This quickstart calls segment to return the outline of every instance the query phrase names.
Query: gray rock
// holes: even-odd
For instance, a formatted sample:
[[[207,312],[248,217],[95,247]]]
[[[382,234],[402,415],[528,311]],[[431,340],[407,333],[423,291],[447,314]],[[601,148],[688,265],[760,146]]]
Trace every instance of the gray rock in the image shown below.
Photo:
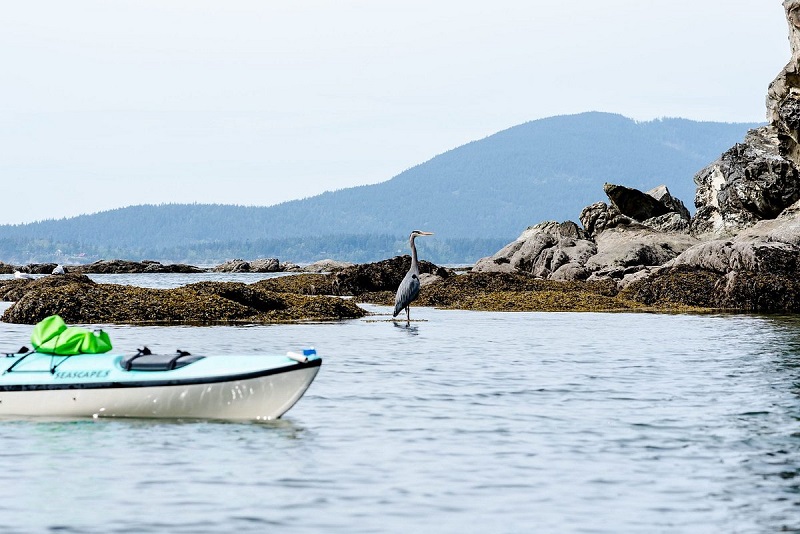
[[[688,267],[725,274],[735,271],[758,273],[768,273],[793,274],[797,272],[800,247],[787,243],[764,241],[765,240],[746,241],[715,240],[699,244],[685,251],[674,260],[670,267]]]
[[[568,221],[561,223],[554,221],[548,221],[528,228],[514,241],[492,256],[479,260],[473,268],[473,272],[518,272],[530,274],[542,278],[551,278],[556,272],[555,278],[563,280],[585,279],[587,275],[582,268],[588,258],[595,254],[596,246],[574,222]]]
[[[689,218],[684,218],[680,213],[674,212],[666,214],[648,219],[642,222],[641,224],[657,231],[668,233],[689,233],[690,227],[690,222]]]
[[[620,213],[640,222],[655,217],[669,213],[671,210],[665,204],[648,194],[635,189],[613,184],[605,183],[604,190],[612,204]]]
[[[598,202],[584,208],[580,214],[579,218],[588,236],[594,236],[604,231],[605,229],[634,224],[636,222],[629,217],[622,215],[616,207],[607,205],[605,202]]]
[[[792,55],[790,60],[769,86],[766,103],[767,107],[767,115],[770,125],[787,137],[795,144],[799,143],[797,134],[798,130],[797,113],[798,109],[797,102],[799,97],[797,88],[800,77],[800,0],[785,0],[784,4],[789,30],[789,39]]]
[[[330,259],[323,259],[305,266],[300,269],[304,272],[317,273],[329,273],[338,272],[346,268],[354,265],[353,263],[337,261]]]
[[[213,268],[212,272],[227,272],[231,273],[244,272],[258,273],[275,272],[281,272],[280,264],[278,258],[265,258],[248,261],[237,259],[227,261]]]
[[[585,262],[585,268],[592,273],[597,272],[599,276],[606,275],[616,278],[621,278],[626,274],[638,271],[650,266],[660,266],[672,260],[691,247],[698,243],[697,239],[687,234],[672,234],[655,231],[647,228],[615,228],[609,229],[595,237],[598,252]]]
[[[661,185],[646,192],[646,194],[661,202],[669,211],[678,214],[683,219],[688,222],[691,218],[690,212],[682,201],[676,197],[672,196],[668,189],[665,185]]]
[[[602,202],[595,203],[583,209],[580,215],[580,220],[588,236],[595,236],[607,229],[625,226],[633,228],[645,226],[658,231],[685,233],[689,231],[690,213],[681,200],[672,196],[666,186],[661,185],[645,193],[631,188],[606,183],[604,188],[611,202],[610,206]],[[621,209],[626,210],[624,214]]]
[[[692,233],[709,238],[722,238],[732,236],[763,219],[772,219],[800,198],[800,173],[794,163],[781,154],[781,144],[776,130],[768,126],[749,131],[744,142],[736,145],[725,153],[716,161],[698,173],[694,179],[697,186],[695,202],[697,212],[691,224]]]

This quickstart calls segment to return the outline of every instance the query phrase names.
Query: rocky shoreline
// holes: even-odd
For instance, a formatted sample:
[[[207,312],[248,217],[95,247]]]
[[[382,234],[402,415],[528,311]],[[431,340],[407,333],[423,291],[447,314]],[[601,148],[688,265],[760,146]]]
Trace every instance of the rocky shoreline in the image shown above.
[[[476,310],[511,311],[561,311],[712,310],[800,313],[800,0],[784,0],[792,55],[788,64],[769,85],[767,96],[767,125],[750,131],[745,138],[696,175],[695,216],[663,186],[644,192],[613,183],[603,186],[608,202],[598,202],[584,208],[576,221],[546,221],[527,228],[518,238],[462,275],[423,261],[420,278],[422,288],[417,305]],[[356,265],[326,260],[304,267],[270,258],[229,261],[212,268],[144,261],[106,260],[87,265],[66,266],[66,275],[0,281],[0,299],[14,302],[0,320],[31,324],[55,312],[71,322],[100,322],[269,322],[357,318],[367,313],[356,302],[392,304],[394,292],[411,263],[408,255],[370,264]],[[270,279],[251,284],[202,282],[167,291],[91,282],[86,273],[164,273],[168,272],[297,272],[297,276]],[[0,273],[51,274],[56,264],[0,265]]]
[[[286,262],[282,263],[276,258],[261,258],[248,261],[240,259],[230,260],[216,266],[207,268],[178,263],[172,264],[163,264],[157,261],[150,260],[134,261],[118,259],[97,261],[89,264],[64,265],[65,272],[85,274],[124,274],[147,273],[203,273],[207,272],[236,273],[309,272],[311,273],[335,272],[354,264],[327,259],[304,266]],[[51,274],[60,265],[53,263],[35,263],[24,265],[16,265],[0,262],[0,274],[12,274],[16,272],[28,274]]]

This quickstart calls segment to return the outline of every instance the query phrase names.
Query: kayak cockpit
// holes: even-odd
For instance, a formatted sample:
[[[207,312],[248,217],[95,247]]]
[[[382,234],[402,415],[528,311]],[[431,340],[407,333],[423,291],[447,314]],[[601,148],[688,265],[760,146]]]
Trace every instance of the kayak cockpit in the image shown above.
[[[187,351],[177,350],[176,353],[168,354],[153,354],[146,346],[142,349],[139,349],[136,354],[123,357],[120,362],[121,367],[127,371],[166,371],[180,368],[205,358],[205,356],[193,355]]]

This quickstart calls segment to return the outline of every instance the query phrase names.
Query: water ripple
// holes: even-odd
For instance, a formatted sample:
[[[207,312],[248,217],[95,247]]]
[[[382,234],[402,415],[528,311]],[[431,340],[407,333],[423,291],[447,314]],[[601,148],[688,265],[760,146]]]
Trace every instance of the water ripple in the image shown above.
[[[421,308],[412,333],[391,323],[362,320],[330,324],[229,327],[108,327],[117,348],[133,350],[144,343],[157,348],[201,347],[204,353],[283,351],[288,347],[315,345],[325,360],[320,374],[305,397],[283,420],[267,424],[238,424],[197,421],[62,421],[12,420],[0,422],[0,480],[13,496],[0,503],[4,533],[51,531],[75,533],[118,532],[394,532],[728,532],[772,532],[800,528],[799,421],[800,321],[792,317],[650,315],[646,314],[515,314],[445,311]],[[29,330],[19,325],[0,325],[7,343],[17,344]]]

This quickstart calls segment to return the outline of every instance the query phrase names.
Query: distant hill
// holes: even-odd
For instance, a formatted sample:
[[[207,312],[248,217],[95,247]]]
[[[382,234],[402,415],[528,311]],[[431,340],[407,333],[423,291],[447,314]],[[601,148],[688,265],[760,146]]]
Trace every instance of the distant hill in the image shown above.
[[[700,122],[670,118],[640,123],[616,114],[594,112],[530,121],[443,153],[382,183],[340,190],[268,207],[185,204],[135,206],[66,219],[0,227],[0,259],[8,262],[57,261],[61,257],[91,259],[116,257],[209,263],[237,257],[275,256],[288,261],[310,261],[325,257],[364,262],[406,251],[405,239],[412,228],[433,231],[437,236],[425,242],[429,259],[440,262],[469,262],[492,253],[533,224],[547,219],[576,221],[583,206],[605,199],[601,185],[610,182],[646,190],[663,183],[692,209],[695,189],[693,175],[746,135],[746,131],[758,124]]]

